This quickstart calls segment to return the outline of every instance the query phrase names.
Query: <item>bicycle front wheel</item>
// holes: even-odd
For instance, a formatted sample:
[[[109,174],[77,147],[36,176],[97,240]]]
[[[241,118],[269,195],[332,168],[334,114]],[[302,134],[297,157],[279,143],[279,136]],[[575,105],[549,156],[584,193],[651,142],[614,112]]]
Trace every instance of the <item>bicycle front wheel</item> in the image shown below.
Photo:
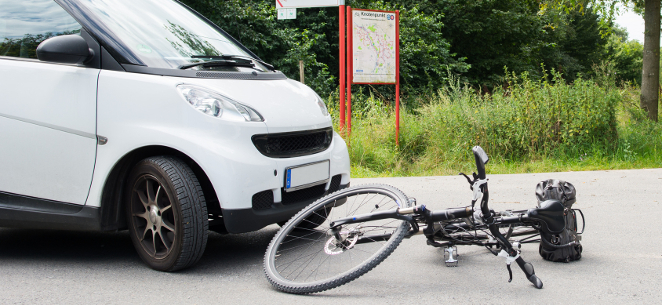
[[[393,187],[385,185],[362,185],[348,188],[326,196],[306,207],[286,223],[274,237],[269,246],[265,255],[264,267],[266,275],[270,283],[279,290],[290,293],[303,294],[319,292],[340,286],[353,280],[371,270],[392,253],[404,237],[409,227],[409,222],[397,219],[385,219],[346,224],[332,230],[329,224],[339,219],[407,207],[411,205],[405,194]],[[311,217],[325,220],[315,227],[309,224]]]

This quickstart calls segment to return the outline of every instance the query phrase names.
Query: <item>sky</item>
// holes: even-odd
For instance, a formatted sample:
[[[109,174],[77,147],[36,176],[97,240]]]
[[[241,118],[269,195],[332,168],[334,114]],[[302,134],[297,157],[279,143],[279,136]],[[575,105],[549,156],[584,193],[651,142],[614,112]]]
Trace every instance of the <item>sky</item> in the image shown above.
[[[636,14],[630,9],[627,12],[623,13],[616,18],[615,22],[619,25],[626,28],[628,32],[628,39],[633,40],[631,39],[638,40],[642,45],[644,40],[644,22],[643,17]]]

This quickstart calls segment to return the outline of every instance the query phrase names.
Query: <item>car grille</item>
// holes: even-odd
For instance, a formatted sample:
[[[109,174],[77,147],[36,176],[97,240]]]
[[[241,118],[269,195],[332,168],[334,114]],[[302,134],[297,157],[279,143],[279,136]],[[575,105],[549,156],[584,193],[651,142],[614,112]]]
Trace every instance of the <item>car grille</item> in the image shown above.
[[[299,203],[306,200],[317,199],[325,195],[339,190],[341,179],[341,175],[337,175],[332,177],[329,190],[325,192],[325,184],[322,184],[295,191],[289,192],[282,191],[282,205],[289,205]],[[272,208],[274,202],[272,190],[266,190],[254,194],[252,198],[252,206],[253,210],[264,210]]]
[[[332,178],[329,189],[327,193],[330,194],[339,190],[340,188],[341,179],[341,175],[337,175]]]
[[[254,210],[263,210],[271,208],[274,201],[273,194],[274,193],[270,190],[267,190],[260,192],[253,195],[252,200],[252,206]]]
[[[330,146],[333,136],[333,129],[330,127],[326,128],[308,131],[271,134],[253,135],[252,140],[259,152],[266,156],[276,158],[286,158],[295,157],[313,154],[326,150]]]

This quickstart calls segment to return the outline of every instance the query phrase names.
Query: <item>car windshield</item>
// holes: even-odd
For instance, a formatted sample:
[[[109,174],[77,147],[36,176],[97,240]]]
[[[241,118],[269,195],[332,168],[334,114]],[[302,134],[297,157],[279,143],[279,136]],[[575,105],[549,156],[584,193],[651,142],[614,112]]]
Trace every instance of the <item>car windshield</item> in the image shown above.
[[[215,57],[227,55],[250,56],[247,52],[222,33],[178,3],[168,0],[79,0],[90,12],[121,40],[122,44],[129,49],[144,63],[149,67],[177,69],[184,65],[211,60]],[[258,69],[264,70],[260,64],[254,68],[230,65],[216,66],[198,65],[190,69],[207,69],[237,71]]]

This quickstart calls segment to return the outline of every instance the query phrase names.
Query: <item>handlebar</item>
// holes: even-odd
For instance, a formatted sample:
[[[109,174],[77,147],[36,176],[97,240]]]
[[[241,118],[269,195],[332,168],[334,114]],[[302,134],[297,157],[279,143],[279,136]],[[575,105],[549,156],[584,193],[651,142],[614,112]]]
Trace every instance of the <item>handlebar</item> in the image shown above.
[[[480,187],[483,194],[480,205],[484,220],[493,236],[502,244],[503,248],[511,258],[517,257],[516,261],[525,274],[527,279],[538,289],[542,288],[543,284],[542,282],[535,274],[532,264],[526,262],[520,257],[518,257],[518,251],[514,249],[512,245],[500,232],[497,226],[494,222],[494,217],[488,207],[489,193],[487,183],[483,183]],[[489,162],[489,158],[483,149],[479,146],[475,146],[472,150],[474,155],[478,173],[478,179],[485,180],[486,178],[485,164]]]
[[[486,178],[485,164],[489,161],[489,158],[483,149],[479,146],[474,146],[472,149],[474,156],[477,169],[478,173],[478,179],[485,180]],[[485,184],[480,185],[483,196],[480,205],[481,211],[484,217],[486,217],[489,223],[492,219],[488,206],[489,194],[486,182]]]
[[[474,154],[476,164],[478,173],[478,177],[481,179],[486,179],[485,164],[489,162],[489,158],[483,149],[479,146],[474,146],[472,150]]]
[[[531,263],[525,262],[521,257],[517,257],[516,261],[522,270],[525,274],[528,280],[532,283],[533,283],[536,288],[541,289],[543,285],[542,281],[535,275],[534,269]]]

